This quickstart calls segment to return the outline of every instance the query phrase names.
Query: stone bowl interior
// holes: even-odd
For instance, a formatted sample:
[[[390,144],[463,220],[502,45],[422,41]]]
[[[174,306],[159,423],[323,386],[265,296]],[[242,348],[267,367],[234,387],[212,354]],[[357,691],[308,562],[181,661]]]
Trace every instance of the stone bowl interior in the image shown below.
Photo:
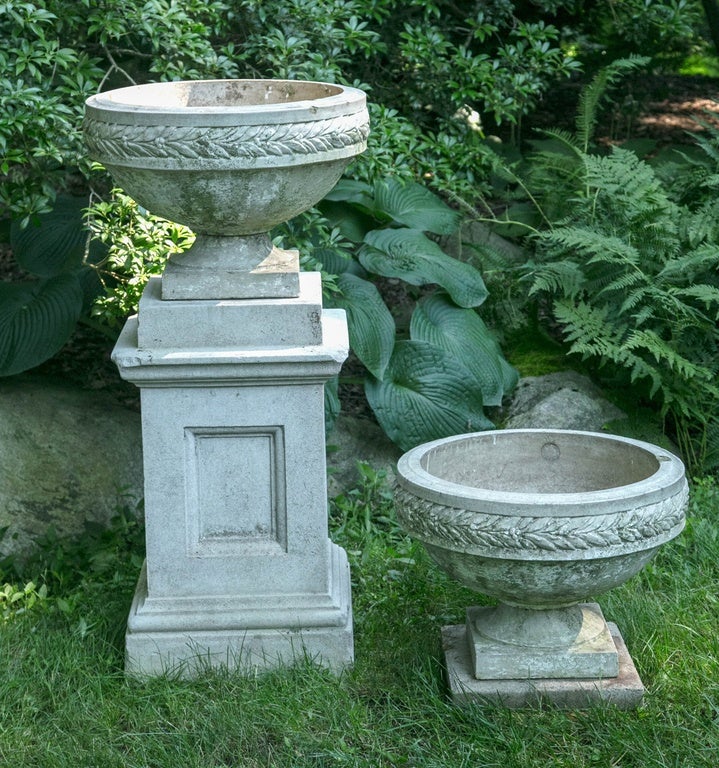
[[[518,432],[493,433],[442,443],[428,450],[421,458],[421,466],[429,474],[441,480],[473,489],[521,494],[574,494],[600,491],[639,483],[654,475],[662,466],[656,455],[639,445],[578,433],[524,431]]]
[[[98,100],[110,108],[154,111],[194,111],[205,113],[209,110],[226,111],[255,111],[259,108],[285,107],[289,104],[302,107],[302,102],[310,102],[342,94],[343,88],[327,83],[304,81],[258,80],[207,80],[154,83],[127,87],[101,94]]]

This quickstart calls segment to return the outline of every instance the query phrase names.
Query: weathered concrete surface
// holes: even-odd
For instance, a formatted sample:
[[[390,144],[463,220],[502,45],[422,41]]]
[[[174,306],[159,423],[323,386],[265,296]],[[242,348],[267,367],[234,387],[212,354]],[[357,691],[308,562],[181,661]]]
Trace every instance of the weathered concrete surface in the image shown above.
[[[619,676],[594,680],[568,679],[478,680],[473,677],[465,625],[443,626],[442,636],[449,690],[452,702],[461,706],[472,704],[497,705],[514,709],[521,708],[540,708],[547,703],[560,708],[580,709],[610,705],[620,709],[633,709],[641,704],[645,690],[617,626],[610,622],[608,626],[617,650],[619,662]]]
[[[318,275],[305,275],[300,284],[316,301],[301,295],[304,314],[298,323],[295,299],[266,298],[266,309],[253,303],[204,301],[182,302],[181,310],[147,286],[138,318],[129,318],[112,354],[122,377],[142,389],[147,561],[129,615],[126,639],[126,672],[140,678],[172,671],[191,677],[207,664],[258,670],[292,662],[305,654],[332,669],[342,669],[354,660],[349,564],[344,550],[328,540],[325,441],[323,410],[325,382],[337,374],[347,354],[349,342],[344,310],[321,310]],[[149,347],[139,343],[138,327],[148,306],[153,327],[170,329],[165,313],[178,322],[177,337],[186,341],[193,333],[204,345],[174,347],[169,332],[158,336],[167,343]],[[213,346],[213,329],[232,324],[240,307],[244,310],[248,343],[238,347]],[[285,344],[270,343],[263,336],[270,316],[287,319]],[[307,344],[307,329],[321,312],[320,344]]]
[[[545,692],[569,700],[586,687],[557,684],[558,677],[599,681],[621,677],[621,667],[607,626],[598,605],[573,605],[591,594],[600,594],[625,582],[645,565],[660,546],[680,534],[683,527],[688,491],[683,464],[669,452],[647,443],[593,432],[530,429],[493,431],[438,440],[406,452],[398,462],[395,504],[398,521],[408,534],[422,542],[435,562],[462,585],[502,601],[499,606],[468,609],[471,677],[491,680],[490,686],[470,688],[476,695],[490,695],[497,689],[523,703],[537,692],[525,682],[554,681]],[[512,681],[509,687],[494,689],[498,679]]]
[[[365,94],[354,87],[309,82],[271,80],[212,80],[139,85],[96,94],[87,100],[83,131],[90,157],[103,163],[117,184],[152,213],[189,226],[198,236],[188,252],[171,256],[162,279],[162,299],[181,300],[208,300],[298,296],[297,256],[273,248],[264,233],[315,205],[335,186],[348,162],[365,149],[370,127]]]
[[[35,540],[53,526],[59,536],[77,536],[87,523],[108,523],[115,514],[124,494],[135,500],[141,499],[143,481],[140,415],[118,405],[105,393],[85,391],[66,385],[28,376],[0,379],[0,526],[9,528],[0,544],[0,552],[4,555],[27,552]]]
[[[669,452],[647,443],[605,434],[559,430],[500,430],[441,439],[406,452],[398,462],[395,504],[398,521],[408,533],[424,543],[434,560],[463,585],[514,606],[530,608],[560,608],[621,585],[647,563],[658,547],[679,535],[684,526],[688,489],[683,464]]]

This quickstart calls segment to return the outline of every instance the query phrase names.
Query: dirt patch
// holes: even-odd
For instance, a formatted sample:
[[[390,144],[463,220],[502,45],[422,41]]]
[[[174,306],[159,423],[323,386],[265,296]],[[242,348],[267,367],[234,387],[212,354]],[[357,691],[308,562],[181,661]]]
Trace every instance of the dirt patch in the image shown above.
[[[615,143],[632,138],[649,138],[661,145],[692,143],[691,134],[701,132],[702,128],[696,121],[697,116],[708,121],[707,110],[719,113],[719,79],[701,76],[657,75],[642,75],[629,78],[612,89],[600,113],[596,134],[598,144]],[[578,80],[559,84],[545,95],[537,112],[528,118],[524,135],[529,139],[534,129],[560,128],[572,131],[582,86]],[[719,127],[719,120],[714,120]]]

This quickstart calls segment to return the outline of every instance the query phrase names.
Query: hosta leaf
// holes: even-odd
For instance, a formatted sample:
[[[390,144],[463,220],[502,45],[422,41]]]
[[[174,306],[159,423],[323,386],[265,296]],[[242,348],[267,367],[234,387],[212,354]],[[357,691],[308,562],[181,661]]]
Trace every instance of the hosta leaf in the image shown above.
[[[439,347],[420,341],[399,341],[396,346],[383,380],[368,380],[365,385],[367,399],[385,433],[404,451],[423,442],[450,435],[492,428],[492,423],[484,416],[481,392],[474,384],[472,375],[451,355]]]
[[[72,333],[81,312],[83,301],[83,291],[74,273],[65,273],[50,279],[26,283],[0,283],[0,375],[12,375],[36,366],[56,353],[65,343]]]
[[[378,379],[382,379],[393,350],[395,335],[395,325],[392,316],[374,285],[350,273],[338,275],[337,284],[342,293],[331,295],[327,301],[328,305],[344,309],[347,314],[349,336],[351,349],[367,369]]]
[[[341,404],[339,396],[339,378],[336,376],[326,382],[324,386],[324,403],[325,425],[325,436],[329,435],[333,428],[341,409]]]
[[[59,195],[51,212],[39,215],[24,228],[14,222],[11,231],[11,243],[14,255],[20,266],[27,271],[44,278],[52,277],[64,271],[76,269],[82,265],[88,241],[88,231],[83,222],[83,208],[87,206],[87,199],[64,195]]]
[[[437,234],[451,234],[456,230],[461,217],[458,212],[450,208],[438,197],[428,189],[420,184],[391,178],[377,182],[374,187],[375,203],[378,210],[387,214],[397,223],[407,227]]]
[[[330,274],[338,275],[352,269],[355,264],[359,270],[361,268],[357,263],[347,252],[337,248],[327,247],[319,247],[313,249],[311,253],[312,257],[321,263],[324,271]]]
[[[488,294],[480,273],[472,266],[448,256],[436,243],[428,239],[421,231],[414,229],[387,229],[370,231],[366,236],[358,257],[363,266],[371,272],[387,277],[399,278],[413,285],[438,284],[446,290],[457,305],[467,308],[478,306],[484,302]]]
[[[515,387],[518,380],[518,373],[504,358],[498,343],[482,320],[474,310],[456,307],[444,294],[437,294],[422,301],[413,312],[410,325],[410,334],[412,339],[431,343],[444,349],[451,354],[470,372],[481,391],[485,405],[500,406],[504,395]]]
[[[378,226],[377,220],[367,213],[349,204],[325,199],[317,206],[322,214],[330,223],[333,228],[337,228],[345,238],[355,243],[361,243],[367,233]]]
[[[374,210],[374,204],[372,198],[372,187],[367,183],[355,180],[342,178],[335,186],[323,199],[330,201],[355,203],[370,210]]]

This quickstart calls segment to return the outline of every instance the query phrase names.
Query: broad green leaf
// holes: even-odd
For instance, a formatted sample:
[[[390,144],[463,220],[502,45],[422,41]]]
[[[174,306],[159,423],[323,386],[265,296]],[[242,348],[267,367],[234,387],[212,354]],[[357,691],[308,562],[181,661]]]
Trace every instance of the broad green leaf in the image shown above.
[[[345,202],[336,202],[325,199],[317,206],[321,213],[330,223],[332,227],[336,227],[346,239],[359,244],[367,233],[378,226],[378,222],[372,215]]]
[[[482,396],[469,371],[448,352],[427,342],[410,340],[397,343],[383,380],[367,380],[365,384],[366,397],[378,421],[390,439],[405,451],[423,442],[451,435],[493,428],[493,424],[484,416]]]
[[[343,309],[347,312],[348,329],[351,349],[367,369],[378,379],[382,379],[393,350],[396,329],[393,318],[376,288],[373,284],[350,273],[338,275],[337,284],[342,292],[333,294],[327,299],[327,305]]]
[[[21,372],[40,364],[59,351],[73,332],[82,308],[83,294],[80,284],[73,273],[64,273],[53,278],[29,283],[0,283],[0,375],[10,375]]]
[[[355,180],[342,178],[335,186],[323,199],[329,201],[354,203],[371,210],[375,209],[372,198],[372,187],[367,183]]]
[[[358,256],[361,263],[367,270],[386,277],[399,278],[413,285],[438,284],[446,290],[457,305],[467,308],[478,306],[484,302],[488,294],[480,273],[472,266],[449,256],[437,245],[417,229],[386,229],[369,232]]]
[[[66,271],[81,268],[88,243],[89,233],[83,222],[83,210],[87,205],[87,199],[65,195],[59,195],[51,212],[36,216],[27,226],[22,227],[15,221],[11,228],[11,243],[14,255],[19,265],[29,272],[44,278],[52,277]]]
[[[324,402],[325,424],[325,436],[329,435],[340,412],[341,408],[341,403],[339,397],[339,378],[336,376],[326,382],[324,386]]]
[[[457,228],[461,217],[458,212],[450,208],[436,195],[420,184],[390,178],[376,182],[374,189],[374,196],[376,208],[388,215],[397,223],[406,227],[436,234],[452,234]]]
[[[504,359],[500,346],[485,324],[474,310],[456,307],[444,294],[436,294],[420,302],[413,312],[410,324],[411,339],[428,342],[444,349],[455,357],[472,375],[482,393],[484,405],[499,406],[505,394],[514,388],[518,380],[518,372]]]
[[[347,252],[337,248],[327,247],[313,248],[311,253],[312,257],[321,263],[324,271],[330,274],[337,275],[341,274],[351,269],[353,264],[358,264]],[[357,265],[360,270],[362,268]]]

